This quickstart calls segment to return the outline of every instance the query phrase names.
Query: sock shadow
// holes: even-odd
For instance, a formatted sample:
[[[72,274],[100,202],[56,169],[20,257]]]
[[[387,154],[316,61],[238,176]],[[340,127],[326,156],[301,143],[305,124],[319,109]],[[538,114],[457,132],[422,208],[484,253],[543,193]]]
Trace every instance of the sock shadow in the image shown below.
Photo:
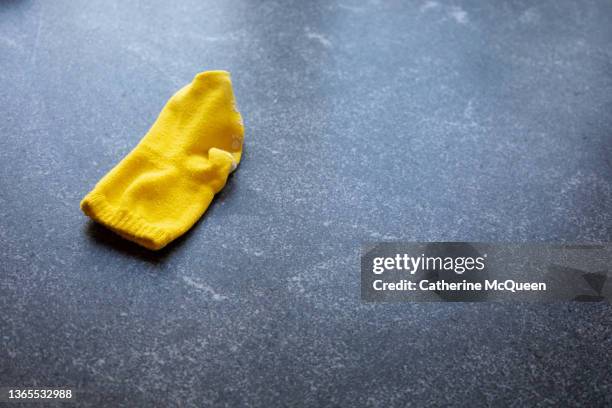
[[[173,251],[173,245],[178,239],[164,248],[158,251],[153,251],[140,246],[135,243],[123,238],[111,230],[93,220],[89,220],[85,229],[87,236],[97,244],[110,248],[124,255],[142,260],[152,264],[161,264]]]

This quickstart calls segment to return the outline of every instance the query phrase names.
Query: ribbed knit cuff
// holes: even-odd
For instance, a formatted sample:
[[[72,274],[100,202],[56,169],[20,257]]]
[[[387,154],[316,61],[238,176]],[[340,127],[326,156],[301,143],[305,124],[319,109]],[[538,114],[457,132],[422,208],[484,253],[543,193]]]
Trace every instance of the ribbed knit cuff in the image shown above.
[[[81,209],[87,216],[111,229],[126,239],[133,241],[149,249],[157,250],[162,248],[173,239],[169,233],[155,226],[149,224],[145,220],[125,209],[115,207],[109,203],[104,195],[92,191],[84,197],[80,205]]]

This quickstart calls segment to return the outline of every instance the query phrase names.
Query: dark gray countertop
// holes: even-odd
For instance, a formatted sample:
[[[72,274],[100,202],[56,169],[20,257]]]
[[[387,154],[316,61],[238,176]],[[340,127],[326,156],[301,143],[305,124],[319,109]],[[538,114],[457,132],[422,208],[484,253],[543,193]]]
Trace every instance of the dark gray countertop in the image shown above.
[[[142,2],[1,0],[0,17],[0,386],[69,386],[81,392],[79,406],[262,406],[509,406],[612,405],[612,308],[602,304],[362,304],[359,289],[359,244],[379,240],[441,240],[599,242],[612,239],[612,1],[353,1],[329,2],[241,1],[154,1]],[[201,70],[229,69],[246,128],[244,161],[200,222],[184,237],[160,253],[152,253],[121,240],[81,215],[80,198],[141,139],[169,96]]]

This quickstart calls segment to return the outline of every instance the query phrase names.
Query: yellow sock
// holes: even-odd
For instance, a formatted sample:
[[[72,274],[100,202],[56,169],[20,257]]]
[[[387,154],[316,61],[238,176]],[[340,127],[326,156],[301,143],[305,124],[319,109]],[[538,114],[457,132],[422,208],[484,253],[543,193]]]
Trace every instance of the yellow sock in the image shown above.
[[[235,169],[241,158],[244,131],[240,114],[236,109],[229,73],[222,71],[208,71],[196,75],[192,82],[172,96],[149,131],[135,148],[115,167],[99,181],[92,191],[85,196],[81,203],[81,209],[88,216],[111,229],[123,237],[152,250],[160,249],[187,231],[205,212],[216,193],[222,189],[230,172]]]

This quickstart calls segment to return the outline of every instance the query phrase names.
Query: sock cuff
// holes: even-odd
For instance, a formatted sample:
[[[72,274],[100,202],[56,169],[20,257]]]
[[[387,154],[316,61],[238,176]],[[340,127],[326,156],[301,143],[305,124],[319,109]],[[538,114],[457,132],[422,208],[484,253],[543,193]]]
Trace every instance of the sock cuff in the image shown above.
[[[111,229],[123,237],[136,242],[145,247],[154,250],[161,249],[172,240],[171,235],[166,231],[148,223],[147,221],[126,209],[118,208],[109,203],[105,196],[99,193],[94,190],[85,196],[82,201],[80,206],[82,210],[87,216]]]

